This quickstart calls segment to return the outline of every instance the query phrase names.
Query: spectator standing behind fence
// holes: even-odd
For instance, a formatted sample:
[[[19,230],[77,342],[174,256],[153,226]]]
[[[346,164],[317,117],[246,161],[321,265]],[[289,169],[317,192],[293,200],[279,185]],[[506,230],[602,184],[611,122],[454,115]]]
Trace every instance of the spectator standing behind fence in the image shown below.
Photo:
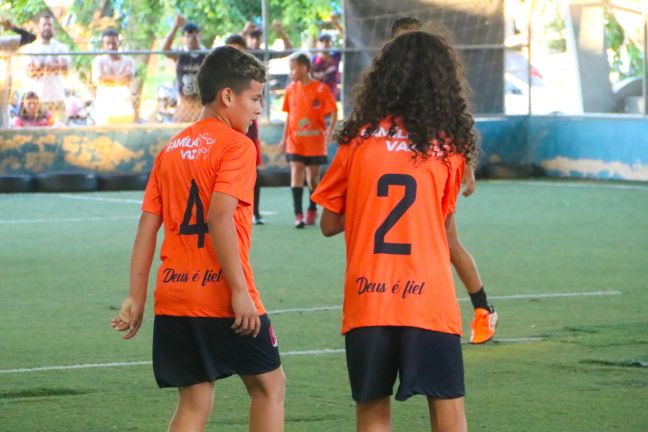
[[[339,94],[338,85],[340,82],[340,73],[339,68],[342,56],[340,51],[329,51],[332,46],[332,38],[331,34],[325,32],[321,32],[318,38],[317,44],[317,49],[320,50],[312,59],[312,71],[311,73],[314,78],[323,82],[328,86],[337,100],[339,100]],[[336,31],[337,30],[340,39],[344,39],[344,30],[336,13],[331,15],[330,23]]]
[[[248,21],[245,25],[241,33],[246,42],[247,49],[254,51],[262,50],[263,34],[263,30],[252,22]],[[293,46],[285,31],[282,24],[278,20],[274,20],[271,25],[284,44],[284,49],[291,50]],[[263,57],[258,53],[253,53],[258,57]]]
[[[13,127],[17,128],[26,127],[39,127],[54,126],[54,120],[52,115],[49,111],[42,109],[38,95],[34,92],[29,92],[25,93],[20,104],[19,115],[13,120]]]
[[[197,76],[198,71],[206,55],[204,52],[200,52],[201,48],[200,39],[200,30],[197,24],[187,21],[185,17],[181,15],[177,15],[174,26],[166,36],[163,48],[164,51],[171,51],[176,32],[182,27],[183,31],[183,51],[164,54],[169,58],[176,62],[176,79],[178,88],[179,102],[173,117],[175,122],[193,122],[197,120],[200,114],[202,106],[198,89]]]
[[[9,117],[8,112],[9,98],[12,86],[11,81],[11,56],[4,57],[1,52],[11,52],[16,50],[21,46],[31,43],[36,39],[36,35],[23,29],[17,27],[8,19],[4,19],[0,18],[0,25],[7,31],[11,31],[17,33],[17,35],[6,36],[0,37],[0,61],[7,60],[0,63],[0,76],[6,71],[4,79],[0,80],[0,128],[7,128],[9,125]]]
[[[17,33],[17,35],[0,37],[0,51],[14,51],[21,46],[28,44],[36,40],[36,35],[24,29],[14,26],[12,22],[8,19],[0,19],[0,22],[4,30]]]
[[[69,52],[69,48],[53,38],[54,34],[54,19],[50,14],[45,14],[39,20],[39,38],[25,49],[26,54],[41,54],[39,55],[25,56],[26,68],[28,79],[24,82],[23,90],[35,92],[40,98],[43,108],[51,112],[56,120],[63,120],[65,115],[65,82],[64,77],[68,72],[70,61],[69,55],[63,55]]]
[[[124,56],[119,53],[120,43],[119,33],[114,29],[106,29],[102,34],[102,50],[110,53],[98,56],[92,61],[92,81],[96,88],[96,95],[93,116],[96,125],[102,125],[132,123],[134,119],[134,113],[131,94],[131,85],[134,75],[135,66],[133,60],[129,57]]]
[[[318,38],[317,45],[317,49],[320,50],[317,55],[313,57],[311,73],[312,77],[326,84],[337,100],[339,98],[338,85],[340,78],[339,66],[341,59],[341,53],[338,51],[329,51],[332,46],[332,39],[330,34],[326,33],[321,33]]]

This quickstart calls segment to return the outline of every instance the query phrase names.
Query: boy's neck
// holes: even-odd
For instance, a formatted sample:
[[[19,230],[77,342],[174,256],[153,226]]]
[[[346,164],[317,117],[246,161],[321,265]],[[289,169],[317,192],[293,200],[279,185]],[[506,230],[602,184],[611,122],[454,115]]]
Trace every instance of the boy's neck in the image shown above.
[[[314,80],[311,78],[310,73],[303,78],[298,81],[303,85],[307,85],[311,84]]]
[[[215,119],[219,121],[229,128],[232,128],[231,124],[228,118],[225,114],[223,108],[214,103],[207,105],[203,105],[201,113],[197,121],[208,119]]]

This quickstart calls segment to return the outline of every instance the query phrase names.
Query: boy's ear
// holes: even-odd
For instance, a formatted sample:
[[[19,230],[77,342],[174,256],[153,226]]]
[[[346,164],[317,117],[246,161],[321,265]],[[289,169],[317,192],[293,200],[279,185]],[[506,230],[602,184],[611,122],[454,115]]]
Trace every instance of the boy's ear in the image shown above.
[[[221,91],[219,96],[221,102],[224,106],[229,107],[232,105],[234,98],[234,93],[232,89],[227,87]]]

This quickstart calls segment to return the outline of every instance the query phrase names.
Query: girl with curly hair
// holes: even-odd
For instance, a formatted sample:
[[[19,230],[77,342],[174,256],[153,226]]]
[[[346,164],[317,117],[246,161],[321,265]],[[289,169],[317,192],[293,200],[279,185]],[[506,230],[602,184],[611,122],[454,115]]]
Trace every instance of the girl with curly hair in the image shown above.
[[[463,360],[461,348],[461,317],[454,289],[445,227],[446,219],[454,210],[461,183],[463,165],[477,158],[477,136],[464,92],[461,66],[445,39],[427,31],[409,31],[386,43],[354,91],[353,111],[336,137],[340,145],[334,160],[312,198],[324,208],[320,227],[326,237],[345,232],[347,257],[342,332],[345,336],[347,364],[356,411],[357,431],[389,431],[391,419],[390,399],[397,376],[401,379],[395,398],[401,402],[418,393],[427,397],[432,431],[465,431]]]

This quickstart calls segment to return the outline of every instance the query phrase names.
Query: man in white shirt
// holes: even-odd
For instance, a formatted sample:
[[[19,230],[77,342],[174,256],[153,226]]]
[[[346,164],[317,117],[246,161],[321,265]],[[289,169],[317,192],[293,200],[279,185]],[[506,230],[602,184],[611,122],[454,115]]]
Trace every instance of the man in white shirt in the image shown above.
[[[96,88],[95,108],[93,114],[95,124],[100,125],[133,123],[134,113],[131,94],[131,84],[134,77],[135,67],[133,60],[120,54],[118,50],[120,46],[119,33],[113,29],[107,29],[102,34],[102,50],[111,52],[97,57],[92,61],[92,81]]]
[[[24,91],[34,91],[39,97],[43,108],[50,111],[57,120],[64,120],[65,108],[64,104],[65,96],[65,82],[64,78],[69,69],[70,59],[69,55],[60,55],[70,52],[68,47],[54,39],[54,18],[47,14],[41,17],[39,21],[39,38],[23,51],[29,54],[43,54],[41,55],[25,56],[26,68],[28,79],[23,83]]]

